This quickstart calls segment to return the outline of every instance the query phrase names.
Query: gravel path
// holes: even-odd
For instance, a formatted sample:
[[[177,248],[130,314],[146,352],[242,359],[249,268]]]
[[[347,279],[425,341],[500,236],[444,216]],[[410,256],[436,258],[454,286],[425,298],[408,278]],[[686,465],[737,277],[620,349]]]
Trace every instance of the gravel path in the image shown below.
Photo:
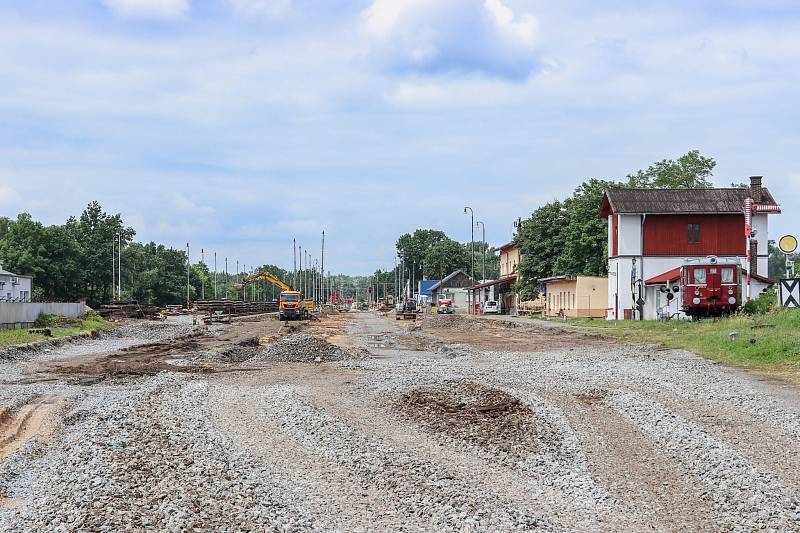
[[[346,333],[350,346],[379,350],[379,357],[349,359],[340,348],[301,334],[258,350],[260,364],[226,368],[221,362],[208,374],[164,373],[123,382],[82,387],[59,382],[0,385],[0,405],[11,417],[43,402],[60,407],[56,430],[28,441],[0,463],[0,531],[218,530],[222,531],[800,531],[800,443],[800,394],[795,388],[764,382],[680,351],[582,342],[574,347],[531,353],[458,347],[458,357],[447,356],[453,339],[441,341],[374,314],[357,313]],[[35,357],[65,359],[163,335],[162,341],[187,330],[137,331],[56,348]],[[0,365],[1,372],[33,362],[17,361]]]

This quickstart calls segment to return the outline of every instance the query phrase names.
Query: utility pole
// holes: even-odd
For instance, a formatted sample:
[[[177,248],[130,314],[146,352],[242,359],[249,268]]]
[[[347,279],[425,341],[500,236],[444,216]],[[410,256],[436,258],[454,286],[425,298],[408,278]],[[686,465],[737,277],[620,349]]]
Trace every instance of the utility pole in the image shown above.
[[[215,300],[218,298],[217,293],[217,253],[215,250],[214,255],[214,296]]]
[[[475,228],[474,219],[474,213],[471,207],[468,206],[464,208],[464,214],[466,214],[469,209],[471,220],[471,253],[470,251],[471,259],[471,267],[470,276],[474,282],[474,226]],[[468,313],[473,315],[472,289],[468,290],[468,302],[469,308]]]
[[[204,290],[204,274],[201,278],[201,299],[205,301]],[[201,262],[205,268],[204,257],[204,250],[205,249],[201,248]]]
[[[487,246],[485,236],[485,225],[483,221],[478,221],[474,224],[481,226],[482,230],[482,246],[483,250],[482,265],[482,270],[481,283],[484,283],[486,280],[486,250]],[[484,290],[482,287],[480,294],[480,298],[479,303],[483,304],[484,298]]]
[[[116,256],[115,258],[116,247],[115,238],[112,238],[112,252],[111,256],[112,260],[112,277],[111,292],[110,296],[112,301],[114,300],[116,281]]]
[[[321,278],[321,283],[322,303],[326,303],[326,300],[324,292],[325,290],[325,278],[324,274],[325,272],[324,265],[325,243],[325,232],[323,229],[322,234],[321,261],[321,265],[320,270],[322,275]]]
[[[121,250],[122,242],[121,238],[122,236],[121,231],[117,234],[118,238],[118,267],[117,271],[118,275],[118,300],[121,301]]]
[[[225,290],[226,290],[224,299],[228,300],[228,285],[229,281],[228,276],[228,259],[229,258],[225,257],[225,267],[224,271],[225,275]]]
[[[190,307],[190,267],[191,263],[190,258],[190,249],[188,241],[187,243],[187,292],[186,303],[187,311]]]
[[[299,246],[299,266],[298,281],[297,285],[298,289],[302,294],[302,299],[305,299],[305,293],[303,285],[303,253],[302,246]]]
[[[293,238],[293,284],[292,282],[293,287],[297,287],[297,270],[296,239]]]

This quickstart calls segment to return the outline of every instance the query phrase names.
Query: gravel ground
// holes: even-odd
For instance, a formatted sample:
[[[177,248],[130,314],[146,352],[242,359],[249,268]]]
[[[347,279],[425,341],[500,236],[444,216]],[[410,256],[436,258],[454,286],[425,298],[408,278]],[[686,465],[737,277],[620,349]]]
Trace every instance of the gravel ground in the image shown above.
[[[65,403],[60,429],[51,437],[31,440],[0,464],[0,531],[236,530],[304,531],[800,531],[800,394],[798,390],[716,365],[685,352],[642,346],[586,345],[532,353],[464,349],[458,358],[446,358],[437,349],[436,341],[404,333],[392,320],[359,312],[348,332],[354,346],[384,346],[380,358],[356,359],[319,338],[293,334],[259,352],[265,358],[247,371],[189,375],[167,373],[119,384],[81,387],[55,383],[0,386],[0,406],[15,409],[43,395],[58,395]],[[329,364],[307,365],[318,357]],[[68,357],[63,351],[45,357]]]

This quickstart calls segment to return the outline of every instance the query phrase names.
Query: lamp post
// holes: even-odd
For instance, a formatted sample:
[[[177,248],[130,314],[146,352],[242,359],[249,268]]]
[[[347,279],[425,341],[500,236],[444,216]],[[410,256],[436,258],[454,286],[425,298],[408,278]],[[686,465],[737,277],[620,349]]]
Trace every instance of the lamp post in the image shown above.
[[[485,236],[485,225],[483,221],[478,221],[474,224],[481,226],[482,230],[482,246],[483,250],[482,261],[482,278],[481,283],[486,283],[486,263],[485,265],[486,257],[486,250],[487,246]],[[480,303],[484,303],[484,289],[481,289],[480,298]]]
[[[190,247],[187,241],[187,289],[186,306],[188,310],[190,307],[190,268],[191,264],[190,257]]]
[[[474,283],[474,229],[475,225],[474,220],[474,213],[471,207],[468,206],[464,208],[464,215],[469,211],[471,219],[470,228],[471,226],[471,249],[470,247],[471,263],[470,276]],[[468,298],[469,314],[473,314],[472,290],[470,289],[468,293]]]

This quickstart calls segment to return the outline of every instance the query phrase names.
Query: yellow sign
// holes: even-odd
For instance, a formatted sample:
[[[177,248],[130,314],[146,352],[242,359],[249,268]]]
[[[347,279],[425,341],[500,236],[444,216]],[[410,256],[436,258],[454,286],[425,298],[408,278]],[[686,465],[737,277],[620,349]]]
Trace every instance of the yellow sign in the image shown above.
[[[798,241],[796,237],[792,235],[784,235],[779,241],[779,248],[783,253],[788,254],[794,253],[798,246]]]

